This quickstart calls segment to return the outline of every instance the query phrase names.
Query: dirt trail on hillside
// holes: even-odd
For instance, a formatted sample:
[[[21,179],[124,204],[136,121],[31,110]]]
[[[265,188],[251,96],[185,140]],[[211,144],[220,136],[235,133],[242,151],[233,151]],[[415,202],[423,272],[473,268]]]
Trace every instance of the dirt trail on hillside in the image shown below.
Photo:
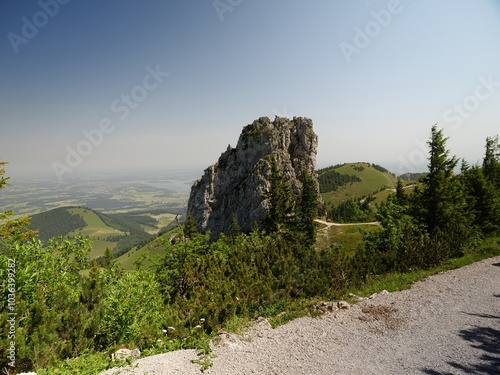
[[[328,228],[332,226],[354,226],[373,225],[380,225],[380,223],[378,222],[373,222],[353,223],[340,223],[328,222],[323,220],[317,219],[314,220],[314,221],[321,224],[325,225]]]
[[[319,318],[301,318],[272,330],[266,320],[259,321],[244,337],[221,333],[219,344],[214,345],[214,352],[217,356],[213,361],[213,366],[204,374],[221,375],[250,374],[288,375],[303,374],[421,374],[439,375],[460,374],[500,374],[500,257],[495,257],[455,270],[433,276],[414,284],[411,289],[392,293],[382,293],[358,303],[347,309],[324,314]],[[132,374],[200,374],[199,366],[190,362],[196,358],[194,351],[179,351],[138,360],[136,369],[121,373]]]

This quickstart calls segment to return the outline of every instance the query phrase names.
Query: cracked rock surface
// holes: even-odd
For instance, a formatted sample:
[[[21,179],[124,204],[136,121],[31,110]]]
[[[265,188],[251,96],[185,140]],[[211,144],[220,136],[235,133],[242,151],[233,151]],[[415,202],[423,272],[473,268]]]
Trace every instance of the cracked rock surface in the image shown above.
[[[318,138],[313,129],[312,120],[301,117],[295,117],[291,120],[278,116],[272,121],[266,117],[262,117],[243,128],[236,147],[229,146],[216,163],[208,167],[201,178],[192,185],[187,211],[191,213],[197,225],[198,231],[203,232],[210,230],[213,236],[217,237],[220,233],[229,233],[232,218],[234,214],[242,231],[251,232],[254,223],[263,219],[268,209],[268,202],[262,195],[270,191],[270,160],[275,159],[285,180],[291,184],[295,193],[299,194],[302,187],[300,180],[305,171],[314,179],[319,192],[315,173]]]

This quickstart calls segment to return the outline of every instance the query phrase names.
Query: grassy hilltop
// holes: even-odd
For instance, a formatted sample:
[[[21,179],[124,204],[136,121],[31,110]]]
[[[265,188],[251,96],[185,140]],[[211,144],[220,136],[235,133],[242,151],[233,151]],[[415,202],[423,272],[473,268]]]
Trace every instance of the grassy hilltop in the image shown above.
[[[384,168],[378,165],[365,162],[359,162],[357,163],[347,163],[321,169],[317,171],[321,195],[325,204],[325,212],[327,220],[338,222],[365,222],[374,220],[376,208],[374,204],[386,201],[389,194],[396,187],[397,181],[397,177]]]
[[[318,170],[318,176],[320,180],[320,190],[322,178],[329,174],[336,173],[342,175],[352,176],[357,177],[357,181],[340,184],[332,190],[322,192],[321,195],[325,203],[335,205],[342,203],[351,198],[356,198],[360,199],[371,194],[376,195],[382,190],[395,188],[397,182],[397,178],[393,174],[381,167],[365,162],[361,163],[347,163]]]

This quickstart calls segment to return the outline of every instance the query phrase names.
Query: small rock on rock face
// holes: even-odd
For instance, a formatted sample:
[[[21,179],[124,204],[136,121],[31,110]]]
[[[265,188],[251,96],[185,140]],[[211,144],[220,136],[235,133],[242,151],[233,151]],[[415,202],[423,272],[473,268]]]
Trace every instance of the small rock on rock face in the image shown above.
[[[338,303],[334,302],[325,302],[324,301],[317,303],[315,306],[314,305],[315,309],[319,310],[324,313],[331,312],[338,310]]]
[[[337,304],[338,308],[341,309],[348,309],[350,308],[350,304],[348,302],[344,301],[339,301]]]
[[[230,233],[232,216],[235,215],[240,229],[248,234],[253,228],[253,224],[264,219],[270,204],[262,195],[270,190],[270,163],[274,157],[285,180],[291,183],[294,193],[299,194],[302,187],[300,179],[305,171],[315,180],[318,191],[319,187],[315,175],[318,138],[313,130],[312,121],[306,118],[295,117],[291,120],[279,117],[272,121],[265,116],[244,127],[235,148],[228,147],[215,164],[207,168],[203,176],[192,185],[187,211],[193,216],[198,231],[203,232],[210,230],[214,239],[222,233]]]
[[[380,296],[388,295],[390,293],[386,290],[382,290],[381,292],[375,293],[369,296],[368,299],[372,299],[376,298]]]
[[[127,360],[129,357],[133,360],[140,358],[140,353],[139,349],[132,349],[134,350],[127,349],[123,348],[125,349],[120,349],[115,352],[112,356],[112,360]]]
[[[221,332],[218,332],[216,337],[213,337],[215,338],[211,340],[211,345],[213,349],[215,345],[216,346],[225,347],[229,348],[233,350],[238,350],[240,346],[240,338],[236,335],[235,334],[223,331],[219,331]]]

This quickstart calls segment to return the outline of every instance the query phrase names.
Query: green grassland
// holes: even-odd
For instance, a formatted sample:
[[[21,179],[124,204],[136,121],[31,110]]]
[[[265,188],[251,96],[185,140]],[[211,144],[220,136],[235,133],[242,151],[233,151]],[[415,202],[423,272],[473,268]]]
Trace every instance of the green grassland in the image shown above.
[[[68,234],[70,236],[74,236],[81,235],[86,237],[102,239],[113,236],[122,236],[126,234],[124,232],[109,226],[104,223],[103,221],[94,211],[83,208],[69,208],[67,211],[73,215],[77,215],[81,217],[86,222],[86,226],[78,230],[73,231]]]
[[[379,230],[379,226],[366,224],[362,224],[358,225],[352,225],[332,226],[328,228],[320,224],[317,237],[316,248],[319,249],[333,246],[344,252],[349,256],[353,256],[359,248],[363,246],[363,231],[372,232]]]
[[[156,234],[162,229],[166,227],[170,224],[175,220],[176,214],[166,213],[158,214],[149,213],[142,215],[157,221],[156,222],[156,225],[152,226],[153,225],[141,225],[144,231],[150,234]]]
[[[102,256],[107,248],[113,252],[118,246],[118,241],[110,240],[109,238],[126,235],[126,233],[117,229],[111,227],[105,224],[101,219],[94,211],[83,208],[70,208],[66,210],[71,214],[80,216],[85,221],[86,225],[85,227],[68,233],[68,236],[73,237],[79,235],[93,239],[93,249],[89,256],[92,259]]]
[[[324,173],[331,169],[341,174],[352,175],[361,179],[361,182],[351,182],[338,188],[334,191],[325,192],[321,194],[323,199],[326,204],[335,205],[341,204],[351,198],[361,198],[373,194],[375,198],[381,193],[380,201],[385,200],[388,194],[383,190],[395,188],[397,181],[396,177],[389,173],[381,171],[375,168],[369,163],[348,163],[343,165],[327,168],[319,171],[319,174]]]
[[[170,237],[175,233],[177,229],[173,229],[152,240],[152,241],[143,246],[137,246],[132,249],[128,252],[122,255],[116,259],[117,264],[127,270],[131,270],[136,268],[136,263],[145,255],[153,257],[157,255],[163,254],[165,250],[164,242],[169,240]],[[145,261],[144,264],[145,265],[149,264],[149,262]]]

